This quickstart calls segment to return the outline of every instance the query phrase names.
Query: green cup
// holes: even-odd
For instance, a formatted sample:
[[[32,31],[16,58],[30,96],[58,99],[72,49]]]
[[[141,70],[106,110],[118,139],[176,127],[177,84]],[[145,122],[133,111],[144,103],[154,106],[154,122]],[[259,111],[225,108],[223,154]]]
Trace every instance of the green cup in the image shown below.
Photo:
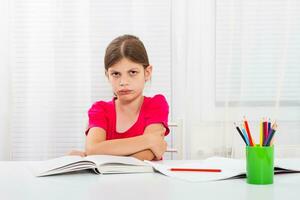
[[[254,146],[246,146],[246,165],[247,179],[247,183],[252,184],[258,184],[260,185],[271,184],[273,183],[274,171],[274,146],[265,146],[261,147],[258,145]]]

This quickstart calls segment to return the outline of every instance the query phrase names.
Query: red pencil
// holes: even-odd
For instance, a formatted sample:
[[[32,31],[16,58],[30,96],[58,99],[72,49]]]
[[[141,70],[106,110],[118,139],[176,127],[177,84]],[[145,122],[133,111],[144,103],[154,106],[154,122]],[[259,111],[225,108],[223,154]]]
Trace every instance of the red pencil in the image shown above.
[[[194,172],[221,172],[221,169],[204,169],[188,168],[172,168],[169,170],[174,171],[179,171]]]
[[[247,132],[250,145],[251,146],[255,146],[254,141],[253,143],[253,139],[251,135],[247,120],[245,116],[244,117],[244,124],[246,131]]]
[[[267,140],[268,136],[268,123],[266,119],[263,123],[263,128],[264,138],[264,142]]]

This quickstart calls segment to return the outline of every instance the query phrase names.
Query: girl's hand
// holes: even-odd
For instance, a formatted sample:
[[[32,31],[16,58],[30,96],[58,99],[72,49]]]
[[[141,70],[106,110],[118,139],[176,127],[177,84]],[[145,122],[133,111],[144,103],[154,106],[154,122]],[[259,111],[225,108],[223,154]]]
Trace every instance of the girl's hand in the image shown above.
[[[87,156],[85,152],[84,151],[76,150],[71,150],[71,151],[66,154],[69,155],[75,155],[83,157]]]
[[[154,159],[159,160],[162,158],[162,157],[167,148],[167,144],[163,137],[161,135],[157,134],[146,134],[145,137],[147,137],[150,144],[150,150],[152,151],[156,158]]]

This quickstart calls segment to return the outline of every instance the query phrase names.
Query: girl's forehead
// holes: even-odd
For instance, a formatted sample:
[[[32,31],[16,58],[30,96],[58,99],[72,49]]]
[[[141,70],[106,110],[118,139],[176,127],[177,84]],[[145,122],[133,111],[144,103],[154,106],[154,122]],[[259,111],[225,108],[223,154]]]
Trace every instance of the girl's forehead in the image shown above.
[[[132,69],[132,68],[143,69],[143,68],[142,64],[136,63],[128,59],[124,58],[122,59],[121,60],[110,67],[109,70],[122,71],[126,71]]]

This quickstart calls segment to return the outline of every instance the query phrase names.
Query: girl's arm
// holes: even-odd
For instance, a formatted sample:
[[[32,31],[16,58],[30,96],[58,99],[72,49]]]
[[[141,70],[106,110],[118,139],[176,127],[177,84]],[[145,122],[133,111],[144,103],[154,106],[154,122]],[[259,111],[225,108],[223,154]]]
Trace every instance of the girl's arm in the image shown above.
[[[147,149],[130,155],[141,160],[152,160],[154,159],[159,160],[161,157],[164,152],[166,151],[167,144],[165,141],[165,144],[161,146],[161,152],[162,154],[156,156],[151,150],[152,149]],[[164,136],[166,129],[162,124],[154,124],[150,125],[145,128],[144,135],[153,134],[154,134],[164,139]],[[159,151],[158,153],[160,153]]]
[[[126,156],[141,151],[145,149],[150,148],[150,142],[143,135],[135,137],[123,139],[106,140],[106,132],[103,128],[94,127],[89,130],[86,141],[86,154],[89,155],[102,154],[109,155],[113,155]]]
[[[106,133],[104,129],[96,127],[90,129],[87,137],[86,144],[86,154],[89,155],[102,154],[113,155],[126,156],[131,155],[138,158],[142,160],[145,159],[149,159],[153,156],[149,153],[155,154],[159,160],[166,149],[166,143],[163,139],[162,134],[162,130],[165,130],[163,126],[159,124],[154,124],[147,126],[143,135],[130,138],[110,140],[106,140]],[[148,150],[144,153],[143,150]],[[158,128],[157,126],[161,127],[163,128]]]
[[[143,161],[144,160],[148,160],[150,161],[154,159],[155,157],[155,156],[151,150],[149,149],[145,150],[143,150],[134,154],[130,155],[131,156]]]

